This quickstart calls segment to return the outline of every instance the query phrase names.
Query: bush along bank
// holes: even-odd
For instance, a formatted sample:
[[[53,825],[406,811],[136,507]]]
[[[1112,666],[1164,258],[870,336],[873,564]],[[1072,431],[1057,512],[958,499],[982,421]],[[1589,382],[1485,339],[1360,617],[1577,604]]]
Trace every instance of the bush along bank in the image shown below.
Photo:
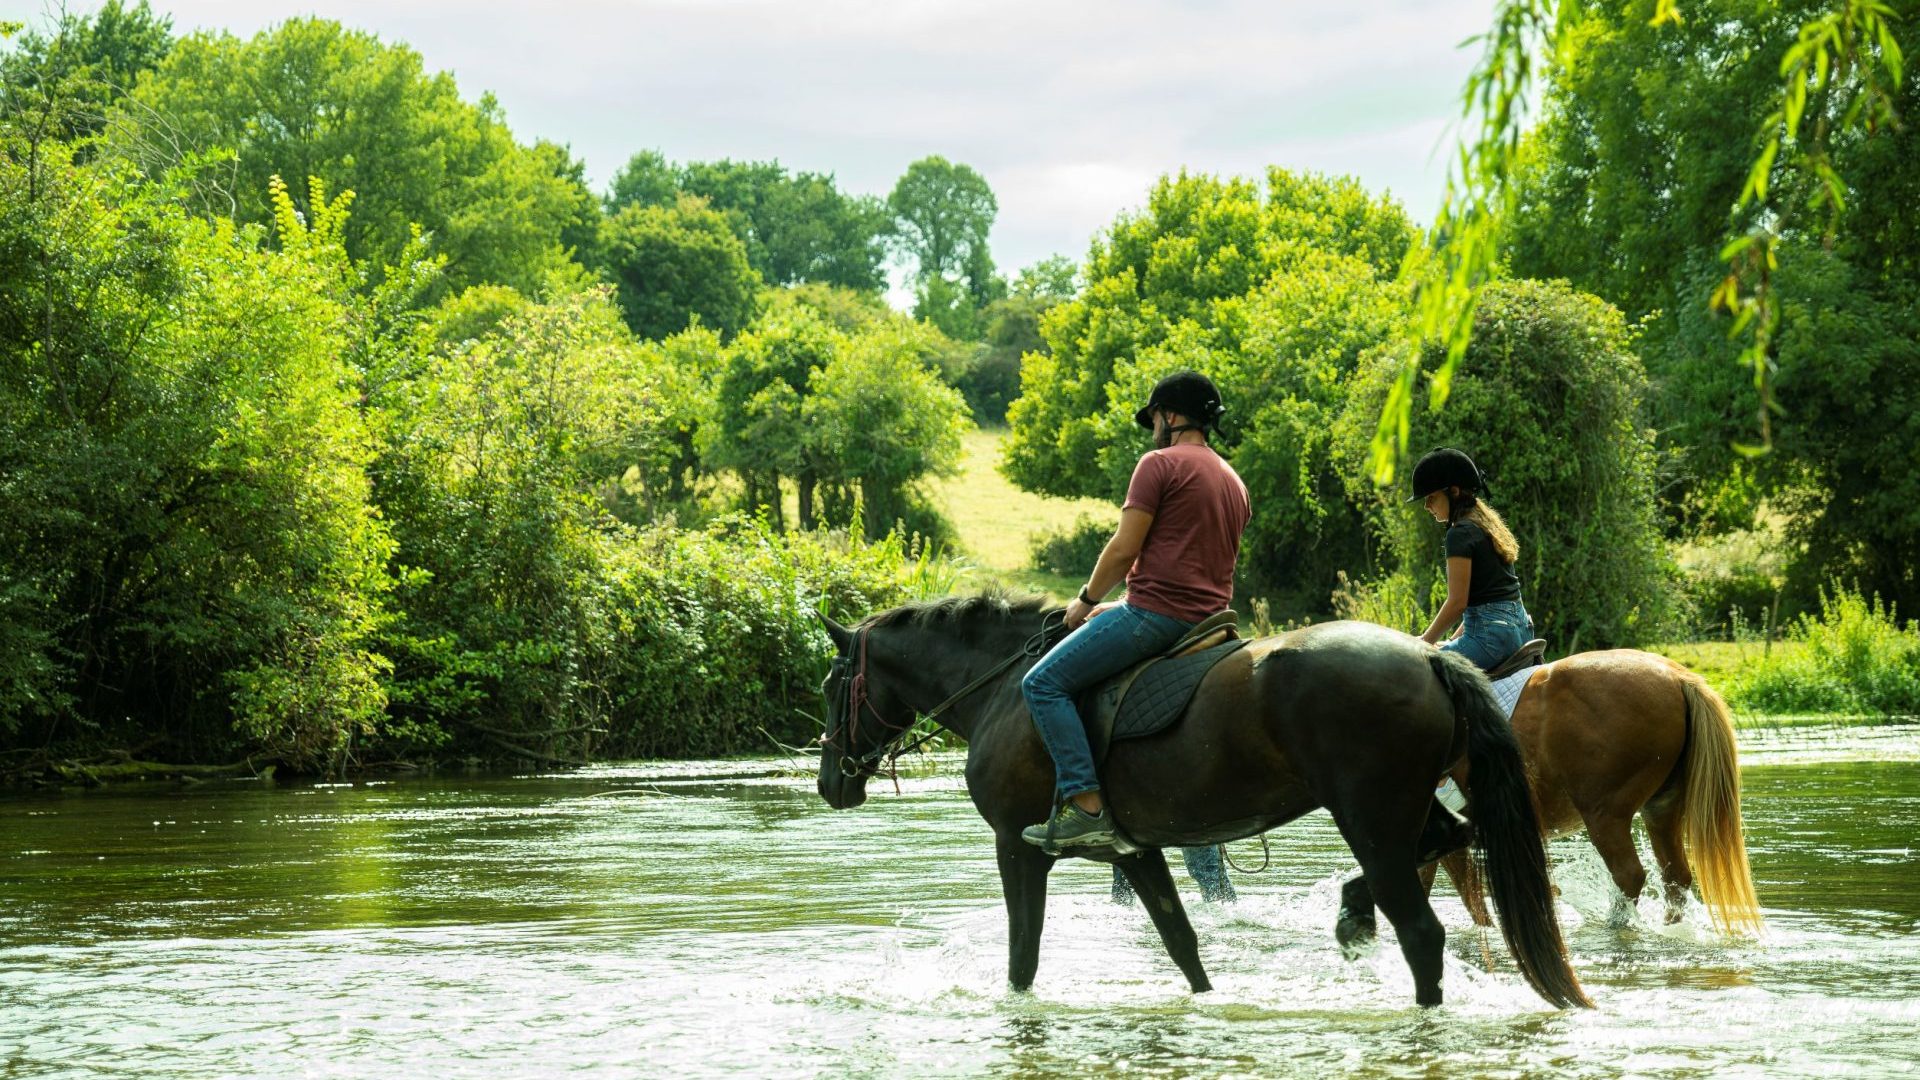
[[[1920,716],[1920,627],[1901,623],[1892,605],[1837,584],[1821,593],[1818,613],[1804,615],[1788,627],[1787,639],[1799,647],[1776,651],[1745,668],[1732,682],[1730,697],[1738,708],[1761,713],[1786,714],[1822,713],[1886,718]]]

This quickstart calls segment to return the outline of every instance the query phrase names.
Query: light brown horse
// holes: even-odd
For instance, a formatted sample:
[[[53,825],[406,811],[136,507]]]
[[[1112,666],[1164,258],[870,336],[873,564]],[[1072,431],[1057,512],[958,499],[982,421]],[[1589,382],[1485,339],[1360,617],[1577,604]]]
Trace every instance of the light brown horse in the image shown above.
[[[1758,932],[1762,922],[1744,844],[1737,754],[1728,705],[1701,677],[1669,658],[1630,649],[1577,654],[1535,670],[1510,720],[1525,761],[1537,816],[1548,837],[1586,830],[1626,903],[1637,901],[1648,878],[1630,829],[1636,812],[1643,818],[1661,872],[1669,922],[1678,921],[1695,880],[1714,925],[1726,932]],[[1485,926],[1487,917],[1475,865],[1463,850],[1441,860],[1477,923]],[[1342,924],[1360,910],[1362,938],[1371,921],[1362,894],[1343,893]]]

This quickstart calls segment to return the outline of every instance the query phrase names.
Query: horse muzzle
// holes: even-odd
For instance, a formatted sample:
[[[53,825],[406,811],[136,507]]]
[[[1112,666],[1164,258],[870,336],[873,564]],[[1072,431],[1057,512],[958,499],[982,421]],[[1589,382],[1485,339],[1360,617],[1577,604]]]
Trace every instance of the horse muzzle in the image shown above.
[[[817,782],[817,790],[824,801],[835,810],[849,809],[860,806],[867,800],[866,777],[844,771],[837,760],[825,760]]]

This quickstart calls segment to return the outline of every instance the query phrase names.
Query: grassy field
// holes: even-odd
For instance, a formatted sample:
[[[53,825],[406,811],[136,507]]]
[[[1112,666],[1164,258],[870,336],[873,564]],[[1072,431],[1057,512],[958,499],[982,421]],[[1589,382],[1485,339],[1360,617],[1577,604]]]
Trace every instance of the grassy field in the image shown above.
[[[1805,648],[1800,642],[1776,641],[1770,646],[1762,642],[1701,641],[1697,642],[1663,644],[1651,647],[1649,651],[1670,657],[1720,687],[1733,681],[1743,668],[1761,662],[1769,656],[1786,656]]]
[[[1090,516],[1097,521],[1118,524],[1118,503],[1095,499],[1063,499],[1032,494],[1016,487],[997,471],[1001,447],[1007,435],[1006,429],[976,429],[965,437],[961,470],[955,477],[929,483],[928,492],[955,527],[963,556],[972,567],[965,578],[968,587],[979,588],[995,584],[1043,592],[1061,601],[1074,595],[1085,579],[1048,574],[1028,568],[1030,543],[1038,534],[1072,527],[1081,516]]]

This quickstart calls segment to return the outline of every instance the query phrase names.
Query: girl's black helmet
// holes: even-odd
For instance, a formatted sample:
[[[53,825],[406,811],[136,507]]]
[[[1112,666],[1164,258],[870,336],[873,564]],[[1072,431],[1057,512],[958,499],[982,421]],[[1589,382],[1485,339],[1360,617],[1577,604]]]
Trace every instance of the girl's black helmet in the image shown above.
[[[1487,490],[1486,480],[1472,460],[1465,452],[1452,448],[1439,448],[1429,452],[1418,461],[1413,471],[1411,501],[1422,500],[1432,493],[1456,486],[1471,494],[1481,494]]]
[[[1201,427],[1214,427],[1226,410],[1212,381],[1204,375],[1188,370],[1164,377],[1155,385],[1146,404],[1136,412],[1135,419],[1141,427],[1153,429],[1152,411],[1157,407],[1181,414]]]

